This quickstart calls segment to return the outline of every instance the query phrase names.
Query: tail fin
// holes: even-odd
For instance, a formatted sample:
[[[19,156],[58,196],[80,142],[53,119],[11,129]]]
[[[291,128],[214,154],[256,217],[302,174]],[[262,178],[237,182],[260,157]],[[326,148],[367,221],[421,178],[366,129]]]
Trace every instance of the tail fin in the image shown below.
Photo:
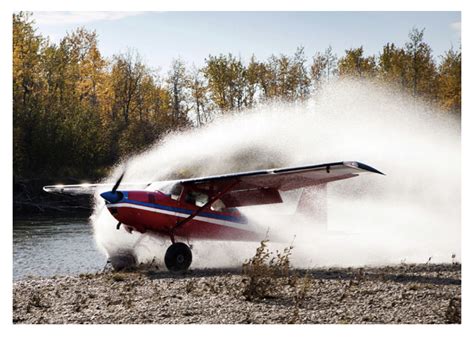
[[[296,211],[296,215],[300,215],[307,219],[311,220],[318,224],[316,226],[322,229],[327,230],[327,183],[315,186],[304,188],[300,197]]]

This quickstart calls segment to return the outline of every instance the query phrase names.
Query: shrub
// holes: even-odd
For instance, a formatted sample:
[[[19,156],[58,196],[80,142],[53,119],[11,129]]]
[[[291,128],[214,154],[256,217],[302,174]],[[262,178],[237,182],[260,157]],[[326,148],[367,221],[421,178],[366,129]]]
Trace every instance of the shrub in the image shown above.
[[[301,282],[300,286],[297,287],[297,291],[293,298],[294,302],[294,307],[292,316],[288,322],[290,324],[294,324],[298,322],[300,317],[299,312],[300,309],[306,298],[311,286],[311,281],[309,277],[307,272]]]
[[[262,240],[253,257],[245,261],[243,265],[243,274],[247,277],[243,294],[247,300],[277,297],[283,285],[282,278],[288,278],[290,274],[290,263],[289,259],[293,248],[292,246],[286,248],[281,252],[277,251],[275,256],[268,250],[268,240]],[[290,281],[286,279],[286,285]]]

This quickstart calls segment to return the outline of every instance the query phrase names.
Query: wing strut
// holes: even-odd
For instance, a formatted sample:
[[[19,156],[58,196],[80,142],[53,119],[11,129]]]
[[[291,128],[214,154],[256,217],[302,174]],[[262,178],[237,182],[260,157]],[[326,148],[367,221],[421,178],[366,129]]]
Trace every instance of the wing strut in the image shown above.
[[[200,213],[204,210],[208,208],[216,201],[226,194],[228,192],[236,185],[241,181],[239,180],[235,180],[235,181],[231,183],[222,190],[218,192],[215,196],[211,197],[203,206],[198,209],[193,213],[179,222],[174,226],[170,229],[170,236],[172,243],[175,243],[174,238],[174,234],[177,229],[181,227],[185,224],[190,221]]]

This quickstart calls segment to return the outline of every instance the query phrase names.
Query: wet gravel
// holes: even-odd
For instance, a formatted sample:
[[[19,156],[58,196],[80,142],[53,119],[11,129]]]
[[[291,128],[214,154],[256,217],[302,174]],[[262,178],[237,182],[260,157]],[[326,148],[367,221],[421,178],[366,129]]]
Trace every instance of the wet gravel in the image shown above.
[[[387,267],[345,268],[327,268],[293,271],[291,276],[267,279],[268,293],[264,296],[249,297],[244,295],[250,283],[248,276],[242,275],[241,269],[225,269],[191,270],[184,274],[171,274],[166,271],[154,269],[143,269],[127,272],[104,271],[100,273],[48,278],[32,278],[15,282],[13,286],[13,322],[17,324],[114,323],[156,323],[160,324],[193,323],[231,324],[294,323],[301,324],[336,323],[340,324],[361,323],[461,323],[461,265],[456,264],[403,265]]]

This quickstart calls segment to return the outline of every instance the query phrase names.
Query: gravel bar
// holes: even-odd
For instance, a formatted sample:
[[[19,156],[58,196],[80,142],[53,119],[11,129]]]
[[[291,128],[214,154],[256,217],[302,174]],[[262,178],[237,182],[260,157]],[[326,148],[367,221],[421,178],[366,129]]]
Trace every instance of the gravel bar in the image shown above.
[[[264,284],[269,290],[265,296],[250,297],[245,294],[250,282],[249,276],[243,275],[241,268],[190,270],[184,274],[171,274],[166,271],[152,268],[123,272],[106,271],[94,274],[86,274],[48,278],[31,278],[15,282],[13,286],[13,324],[65,324],[69,323],[90,324],[148,323],[161,324],[290,324],[312,324],[413,323],[418,324],[461,323],[461,264],[445,264],[403,265],[380,267],[348,268],[321,268],[305,270],[292,270],[291,275],[267,279]]]

